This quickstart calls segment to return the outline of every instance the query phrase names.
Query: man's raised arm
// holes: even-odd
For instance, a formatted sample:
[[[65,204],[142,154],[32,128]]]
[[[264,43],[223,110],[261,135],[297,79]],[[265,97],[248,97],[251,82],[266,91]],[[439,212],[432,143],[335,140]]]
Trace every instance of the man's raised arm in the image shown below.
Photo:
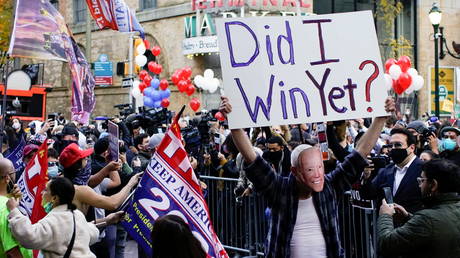
[[[239,151],[243,157],[246,163],[252,163],[256,160],[257,156],[248,137],[245,132],[241,129],[232,129],[231,131],[233,139],[233,141]],[[231,112],[232,108],[229,102],[228,103],[228,98],[222,95],[221,100],[222,100],[220,108],[219,108],[221,113],[225,116]]]
[[[358,142],[356,149],[356,151],[360,153],[362,157],[366,158],[371,151],[375,145],[381,133],[383,127],[387,118],[388,117],[376,117],[373,121],[371,125],[366,132],[361,138]],[[395,112],[395,107],[394,100],[390,97],[386,99],[385,106],[385,110],[388,112]]]

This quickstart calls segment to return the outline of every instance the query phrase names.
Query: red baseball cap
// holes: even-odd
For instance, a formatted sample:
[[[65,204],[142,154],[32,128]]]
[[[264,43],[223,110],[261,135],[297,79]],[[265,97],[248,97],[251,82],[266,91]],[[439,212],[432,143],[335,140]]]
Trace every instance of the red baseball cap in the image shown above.
[[[89,156],[93,153],[93,148],[88,149],[84,150],[80,149],[78,145],[74,143],[73,143],[64,148],[59,157],[59,161],[61,165],[65,168],[67,168],[71,166],[76,162],[81,159],[85,158]]]

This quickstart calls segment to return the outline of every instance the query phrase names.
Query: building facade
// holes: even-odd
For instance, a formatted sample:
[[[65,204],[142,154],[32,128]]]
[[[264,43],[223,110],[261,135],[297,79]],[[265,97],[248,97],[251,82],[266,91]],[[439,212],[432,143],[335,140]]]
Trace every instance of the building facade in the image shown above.
[[[195,4],[190,1],[178,0],[124,0],[132,10],[136,10],[136,16],[142,25],[151,44],[160,46],[162,51],[157,61],[164,67],[159,79],[169,79],[175,69],[190,66],[193,72],[192,77],[203,73],[205,69],[213,69],[216,78],[221,78],[219,57],[214,43],[215,39],[214,19],[219,17],[238,16],[289,15],[306,15],[311,13],[322,14],[366,10],[372,10],[375,14],[375,22],[378,34],[383,62],[390,57],[394,57],[396,52],[410,55],[416,68],[425,80],[425,87],[418,92],[400,99],[403,112],[409,112],[415,117],[429,110],[429,96],[430,78],[429,69],[434,63],[433,29],[427,16],[432,4],[432,0],[400,0],[404,9],[389,21],[381,18],[381,2],[394,2],[396,1],[366,0],[301,0],[302,7],[292,6],[300,1],[276,0],[231,0],[201,1]],[[98,30],[93,22],[92,27],[89,61],[95,62],[101,54],[105,54],[114,65],[113,74],[113,85],[106,87],[97,86],[95,91],[97,103],[94,115],[115,116],[119,111],[112,106],[130,102],[129,89],[121,87],[122,77],[116,75],[115,63],[129,60],[129,35],[110,30]],[[61,112],[70,115],[70,76],[66,63],[50,61],[45,64],[44,83],[52,85],[53,89],[47,96],[47,112]],[[74,0],[72,1],[61,1],[56,4],[67,22],[82,50],[86,52],[86,0]],[[450,48],[452,41],[460,42],[459,35],[455,33],[460,26],[460,1],[452,0],[439,1],[439,6],[443,12],[443,18],[441,24],[444,28],[444,35]],[[221,91],[218,90],[213,94],[200,90],[190,97],[177,91],[176,86],[171,86],[170,110],[179,110],[182,105],[186,105],[193,96],[201,99],[203,108],[209,109],[217,108]],[[453,67],[458,69],[459,61],[447,55],[440,63],[441,67]],[[394,47],[394,39],[405,39],[406,45],[401,45],[399,49]],[[453,94],[456,102],[457,95],[456,84]],[[186,112],[192,113],[189,107]]]

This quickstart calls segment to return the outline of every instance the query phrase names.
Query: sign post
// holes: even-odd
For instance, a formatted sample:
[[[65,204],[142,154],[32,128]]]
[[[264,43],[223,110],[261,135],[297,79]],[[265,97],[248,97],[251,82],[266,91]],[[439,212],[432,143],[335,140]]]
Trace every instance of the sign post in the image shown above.
[[[218,40],[225,92],[233,107],[233,111],[229,116],[229,128],[242,128],[286,124],[294,124],[382,116],[387,115],[384,109],[384,103],[387,96],[377,38],[371,11],[314,16],[237,18],[217,19]]]

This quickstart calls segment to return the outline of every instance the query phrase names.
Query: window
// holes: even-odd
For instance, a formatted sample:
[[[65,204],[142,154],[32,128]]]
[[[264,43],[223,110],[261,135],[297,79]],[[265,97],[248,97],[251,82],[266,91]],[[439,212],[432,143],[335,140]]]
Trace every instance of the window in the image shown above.
[[[86,21],[86,11],[87,13],[86,1],[84,0],[74,0],[74,23],[81,23]]]
[[[157,1],[155,0],[140,0],[140,4],[141,10],[147,9],[151,9],[156,8],[157,5]]]

